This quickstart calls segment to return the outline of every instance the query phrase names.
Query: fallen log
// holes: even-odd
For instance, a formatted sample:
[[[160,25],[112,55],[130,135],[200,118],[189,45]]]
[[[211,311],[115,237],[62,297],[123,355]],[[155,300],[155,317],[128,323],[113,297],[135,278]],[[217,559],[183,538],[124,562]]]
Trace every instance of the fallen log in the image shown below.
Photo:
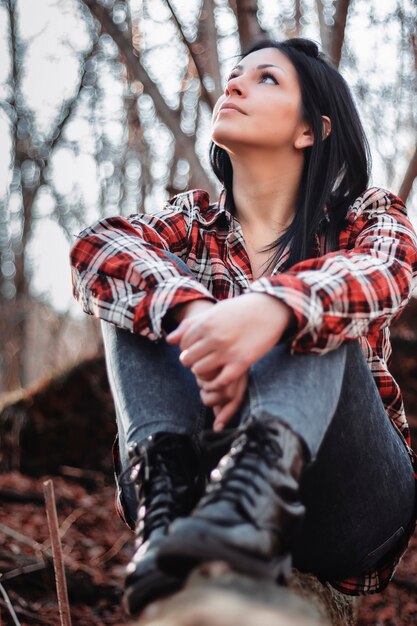
[[[107,379],[104,357],[100,355],[80,363],[33,387],[3,395],[0,399],[0,470],[5,471],[16,470],[29,475],[37,476],[45,474],[68,474],[68,468],[80,468],[112,474],[111,446],[116,432],[114,406]],[[93,478],[93,472],[84,474],[88,480]]]
[[[356,622],[358,603],[357,599],[346,596],[326,585],[322,584],[313,576],[296,572],[287,587],[279,586],[268,580],[254,579],[232,572],[224,562],[216,562],[208,564],[203,564],[190,575],[183,590],[170,597],[159,600],[148,606],[132,626],[310,626],[354,626]]]

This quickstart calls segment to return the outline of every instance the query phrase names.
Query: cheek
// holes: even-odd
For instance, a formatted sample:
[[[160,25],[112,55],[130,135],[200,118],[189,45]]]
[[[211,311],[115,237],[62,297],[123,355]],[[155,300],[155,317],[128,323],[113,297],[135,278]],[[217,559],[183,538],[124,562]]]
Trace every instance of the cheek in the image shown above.
[[[300,123],[299,107],[295,105],[293,101],[287,101],[289,102],[281,103],[279,107],[271,107],[270,114],[264,116],[264,123],[265,127],[269,127],[271,133],[278,135],[291,137]]]

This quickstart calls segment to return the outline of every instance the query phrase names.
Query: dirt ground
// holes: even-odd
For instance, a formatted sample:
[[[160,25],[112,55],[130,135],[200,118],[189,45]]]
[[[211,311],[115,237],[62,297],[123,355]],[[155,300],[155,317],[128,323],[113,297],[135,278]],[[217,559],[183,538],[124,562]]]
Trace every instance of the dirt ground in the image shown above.
[[[62,471],[67,475],[53,477],[63,549],[65,556],[72,622],[74,626],[104,626],[128,624],[129,620],[120,605],[124,568],[130,557],[132,546],[132,534],[124,525],[114,512],[114,487],[110,478],[96,472],[77,472],[80,476],[70,477],[72,470],[68,467]],[[21,626],[58,625],[59,618],[43,492],[43,482],[50,477],[31,478],[15,472],[0,475],[0,570],[3,574],[0,581],[7,593]],[[393,580],[385,592],[362,600],[357,626],[404,626],[417,624],[417,586],[415,575],[417,568],[417,534],[398,568]],[[4,598],[0,596],[0,626],[14,625]]]

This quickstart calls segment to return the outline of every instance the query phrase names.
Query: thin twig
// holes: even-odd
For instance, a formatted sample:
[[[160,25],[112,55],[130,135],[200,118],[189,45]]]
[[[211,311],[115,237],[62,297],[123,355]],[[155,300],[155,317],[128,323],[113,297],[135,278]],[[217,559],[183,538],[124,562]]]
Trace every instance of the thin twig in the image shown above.
[[[52,480],[48,480],[43,483],[45,498],[48,524],[51,541],[54,566],[56,581],[57,593],[59,609],[61,620],[61,626],[71,626],[71,620],[66,582],[61,543],[59,533],[59,529],[57,513],[56,509],[54,489]]]
[[[40,552],[43,550],[43,546],[29,537],[2,523],[0,523],[0,531],[4,534],[13,538],[19,542],[29,546],[36,552]]]
[[[70,528],[76,520],[87,512],[85,509],[77,508],[69,515],[63,520],[59,529],[59,536],[61,541],[65,535]],[[43,551],[49,550],[51,542],[50,538],[48,538],[40,544]]]
[[[44,561],[38,561],[14,569],[6,572],[2,574],[2,580],[9,580],[17,577],[23,574],[27,574],[46,569],[47,565]]]
[[[17,626],[21,626],[21,625],[17,617],[13,607],[11,603],[7,593],[2,584],[0,582],[0,591],[3,596],[4,599],[7,607],[9,611],[15,625]]]
[[[27,602],[22,599],[17,593],[16,595],[16,600],[18,603],[18,610],[19,616],[24,617],[30,618],[30,624],[35,623],[39,626],[42,624],[49,626],[56,626],[56,618],[53,619],[44,615],[40,615],[39,611],[25,609],[24,606],[29,606]],[[5,603],[0,596],[0,607],[4,607]],[[4,625],[0,622],[1,626]],[[33,621],[36,619],[36,622]]]
[[[102,554],[92,560],[91,563],[96,566],[101,565],[108,561],[112,558],[117,555],[127,542],[131,541],[131,532],[126,532],[121,535],[109,549]]]
[[[198,56],[194,53],[193,46],[188,40],[185,36],[183,29],[170,0],[165,0],[166,4],[168,7],[179,32],[181,39],[188,49],[189,53],[197,72],[200,81],[200,85],[203,97],[203,98],[212,109],[213,109],[216,99],[207,89],[204,82],[204,69],[199,61]]]

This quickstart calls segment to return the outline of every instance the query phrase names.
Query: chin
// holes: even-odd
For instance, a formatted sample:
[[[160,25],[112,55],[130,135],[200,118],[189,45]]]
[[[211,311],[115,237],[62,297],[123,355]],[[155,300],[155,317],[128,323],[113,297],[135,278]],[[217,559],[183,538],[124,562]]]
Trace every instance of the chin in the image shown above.
[[[233,151],[239,147],[239,146],[243,147],[244,143],[242,142],[242,138],[241,134],[234,132],[221,132],[213,132],[211,136],[211,140],[219,147],[227,151]]]

